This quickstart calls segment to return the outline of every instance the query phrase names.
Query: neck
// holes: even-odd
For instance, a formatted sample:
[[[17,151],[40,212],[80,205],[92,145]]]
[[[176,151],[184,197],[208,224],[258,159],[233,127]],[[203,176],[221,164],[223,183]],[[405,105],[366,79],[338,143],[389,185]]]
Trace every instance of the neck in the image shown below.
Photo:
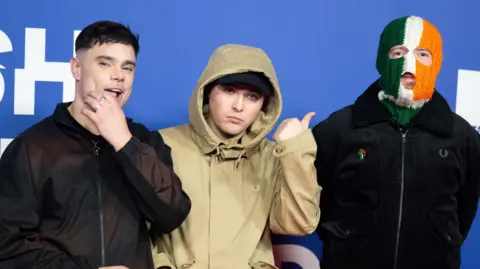
[[[392,119],[396,121],[399,125],[404,126],[408,125],[413,118],[417,115],[420,110],[420,108],[415,108],[417,109],[400,106],[392,102],[387,99],[384,99],[380,101],[387,107],[390,112],[392,116]]]
[[[70,113],[75,120],[82,126],[93,134],[96,135],[100,135],[99,131],[95,125],[89,118],[82,114],[82,109],[85,109],[85,106],[80,105],[79,103],[74,101],[68,108],[69,113]]]

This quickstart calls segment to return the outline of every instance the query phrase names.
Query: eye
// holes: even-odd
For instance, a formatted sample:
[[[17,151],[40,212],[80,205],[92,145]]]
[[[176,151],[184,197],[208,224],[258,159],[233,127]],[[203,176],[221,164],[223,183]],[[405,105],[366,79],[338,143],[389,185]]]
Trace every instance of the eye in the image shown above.
[[[408,48],[407,48],[403,46],[394,46],[389,52],[389,58],[392,59],[398,59],[404,56],[408,53]]]
[[[401,50],[394,50],[392,53],[391,51],[390,58],[397,59],[404,56],[405,55],[403,51]]]
[[[248,94],[247,97],[249,100],[256,101],[260,99],[262,97],[257,94]]]
[[[133,67],[129,66],[125,66],[123,69],[129,72],[132,72],[134,70]]]
[[[235,92],[235,90],[229,87],[225,87],[224,86],[223,91],[230,94]]]
[[[415,51],[415,55],[419,58],[430,58],[432,57],[432,53],[428,49],[424,48],[417,48]]]
[[[431,57],[430,53],[426,51],[422,51],[418,53],[420,54],[419,55],[422,57]]]
[[[99,65],[105,67],[109,66],[109,64],[103,61],[101,61],[100,60]]]

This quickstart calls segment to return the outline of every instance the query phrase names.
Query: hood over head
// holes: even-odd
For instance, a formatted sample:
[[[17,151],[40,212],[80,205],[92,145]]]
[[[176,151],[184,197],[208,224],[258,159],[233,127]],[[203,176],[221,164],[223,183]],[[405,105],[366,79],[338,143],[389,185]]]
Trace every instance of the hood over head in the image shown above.
[[[280,116],[282,108],[282,99],[275,70],[269,57],[262,49],[250,46],[235,44],[227,44],[216,49],[211,55],[206,67],[198,81],[195,89],[190,99],[189,108],[189,113],[190,123],[194,131],[197,135],[194,139],[204,153],[210,153],[216,150],[221,146],[228,149],[236,149],[244,152],[248,154],[252,150],[264,139],[273,128]],[[229,82],[235,82],[238,80],[243,81],[247,81],[258,88],[261,93],[267,93],[273,90],[272,94],[267,95],[271,97],[265,99],[266,104],[259,116],[251,125],[243,136],[233,138],[227,141],[217,137],[207,123],[206,119],[209,113],[208,102],[205,102],[205,87],[212,82],[217,81],[222,83]],[[250,72],[258,72],[263,74],[268,80],[268,81],[253,77]]]

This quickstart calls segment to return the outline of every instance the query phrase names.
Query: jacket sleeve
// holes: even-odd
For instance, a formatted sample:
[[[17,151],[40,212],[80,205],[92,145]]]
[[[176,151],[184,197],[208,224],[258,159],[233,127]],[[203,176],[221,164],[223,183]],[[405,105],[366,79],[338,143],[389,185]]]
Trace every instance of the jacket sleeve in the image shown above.
[[[321,189],[316,180],[316,171],[314,164],[316,153],[316,144],[310,129],[303,133],[291,139],[277,143],[274,149],[274,154],[279,160],[279,168],[276,180],[272,207],[269,218],[270,228],[273,233],[288,235],[306,235],[315,231],[320,217],[319,201]]]
[[[458,202],[457,209],[460,231],[464,238],[466,239],[474,219],[477,211],[480,193],[480,135],[472,128],[466,140],[466,151],[467,153],[466,158],[467,162],[466,163],[465,180],[459,190],[457,196]]]
[[[69,269],[92,268],[84,260],[70,257],[67,253],[57,247],[42,240],[41,234],[38,233],[38,227],[42,220],[42,194],[38,191],[39,187],[34,184],[35,172],[32,168],[32,159],[24,143],[18,138],[9,144],[0,161],[0,268],[34,268],[57,269]]]
[[[182,224],[190,212],[191,206],[191,202],[188,196],[184,191],[180,180],[174,171],[170,153],[171,149],[164,142],[159,132],[155,131],[149,133],[147,137],[143,142],[134,135],[130,140],[116,155],[125,173],[131,187],[131,192],[137,203],[139,209],[147,220],[163,232],[166,233],[170,232]]]
[[[341,138],[342,136],[335,123],[336,120],[329,116],[328,118],[317,124],[312,130],[317,146],[317,154],[315,162],[315,166],[317,173],[317,182],[322,188],[322,194],[320,198],[320,209],[322,213],[320,219],[317,231],[318,236],[323,240],[325,231],[322,227],[322,223],[329,221],[329,220],[333,214],[332,210],[333,208],[332,204],[335,200],[334,196],[333,185],[334,172],[336,167],[336,162],[337,154],[342,143]],[[347,122],[350,120],[339,120],[342,122]]]

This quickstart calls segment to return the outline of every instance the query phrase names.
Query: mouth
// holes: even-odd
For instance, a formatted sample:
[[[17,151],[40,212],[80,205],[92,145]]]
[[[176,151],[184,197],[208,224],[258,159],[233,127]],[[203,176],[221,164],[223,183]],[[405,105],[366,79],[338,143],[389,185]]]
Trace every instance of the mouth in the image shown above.
[[[124,91],[122,89],[118,88],[107,88],[105,89],[104,89],[109,95],[115,98],[119,98],[123,93]]]
[[[232,116],[227,116],[227,118],[226,116],[227,120],[235,124],[239,124],[243,122],[244,121],[240,118]]]
[[[401,77],[401,78],[410,79],[415,79],[415,78],[414,74],[410,73],[411,72],[408,72],[404,73]]]
[[[412,73],[408,72],[402,75],[400,80],[403,87],[409,90],[412,90],[414,87],[416,83],[416,81],[415,77]]]

